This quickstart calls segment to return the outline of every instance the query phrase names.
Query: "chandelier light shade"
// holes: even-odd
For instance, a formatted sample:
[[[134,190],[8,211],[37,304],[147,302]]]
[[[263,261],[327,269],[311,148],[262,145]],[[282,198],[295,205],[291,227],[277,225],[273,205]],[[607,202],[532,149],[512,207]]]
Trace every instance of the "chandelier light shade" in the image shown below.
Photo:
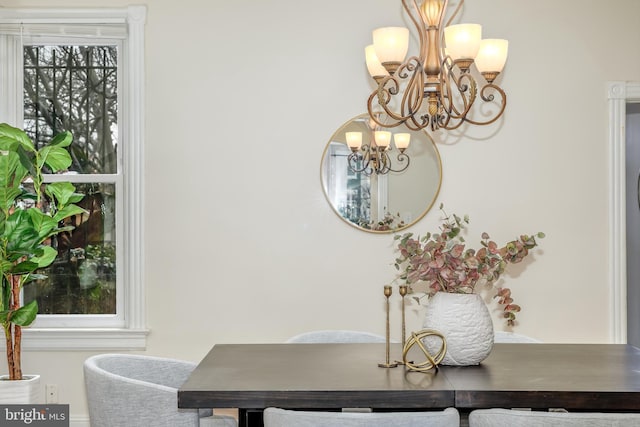
[[[363,136],[362,132],[345,132],[347,144],[351,151],[348,157],[348,166],[353,172],[362,173],[370,177],[372,174],[383,175],[392,172],[402,172],[408,168],[410,162],[410,158],[404,151],[409,147],[411,135],[408,133],[401,133],[391,134],[393,132],[376,130],[375,122],[370,143],[366,144],[362,142]],[[392,137],[398,153],[396,157],[398,165],[394,167],[389,153],[393,150],[391,143]]]
[[[380,62],[389,69],[392,69],[400,65],[405,58],[408,51],[409,41],[409,29],[402,27],[386,27],[377,29],[373,31],[373,45],[377,56]]]
[[[410,143],[410,139],[411,135],[408,133],[396,133],[398,134],[394,134],[394,142],[396,146],[396,147],[399,151],[404,152],[408,147]]]
[[[446,47],[448,55],[454,60],[468,60],[473,61],[477,54],[480,47],[482,31],[481,25],[477,24],[460,24],[448,26],[444,30]]]
[[[386,150],[390,145],[391,141],[392,133],[388,131],[375,131],[374,134],[374,143],[377,147],[383,149],[381,150]]]
[[[477,56],[475,62],[477,68],[489,83],[491,83],[503,69],[506,62],[508,47],[508,41],[503,39],[486,39],[481,41],[479,51]]]
[[[401,0],[404,9],[417,30],[418,54],[406,58],[409,45],[409,29],[400,27],[379,28],[373,31],[373,45],[365,48],[367,68],[378,85],[367,100],[368,113],[378,126],[390,128],[405,124],[410,130],[437,129],[453,130],[465,123],[476,125],[486,125],[494,122],[503,114],[506,104],[506,94],[494,81],[504,68],[508,50],[508,41],[499,39],[482,39],[482,27],[478,24],[461,24],[449,25],[459,12],[464,2],[460,0],[454,11],[449,11],[449,0],[423,0],[420,5],[418,0]],[[482,103],[492,104],[493,108],[482,110],[482,117],[473,117],[474,105]]]
[[[362,145],[362,132],[346,132],[345,135],[347,138],[347,144],[351,150],[351,151],[355,150],[359,150]]]
[[[381,79],[385,76],[389,76],[389,73],[380,62],[376,54],[375,50],[374,45],[370,45],[365,48],[366,62],[369,73],[377,80]]]

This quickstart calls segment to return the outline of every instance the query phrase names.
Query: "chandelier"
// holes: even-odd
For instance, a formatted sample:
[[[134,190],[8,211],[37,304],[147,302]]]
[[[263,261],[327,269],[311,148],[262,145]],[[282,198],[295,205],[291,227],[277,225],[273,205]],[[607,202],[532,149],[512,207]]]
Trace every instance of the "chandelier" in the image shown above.
[[[367,67],[377,86],[368,99],[368,114],[381,127],[395,127],[403,124],[412,130],[420,130],[429,128],[433,131],[440,129],[453,130],[465,123],[476,125],[485,125],[495,122],[502,114],[506,105],[506,93],[494,82],[506,63],[508,40],[496,39],[481,40],[481,26],[477,24],[449,25],[458,13],[465,0],[461,0],[445,24],[449,0],[424,0],[420,6],[417,0],[402,0],[403,7],[418,31],[419,54],[405,59],[408,49],[409,29],[401,27],[380,28],[373,31],[373,44],[365,48]],[[496,108],[482,110],[484,117],[471,119],[473,104],[493,103]]]
[[[374,121],[369,121],[371,139],[369,143],[363,145],[363,132],[345,132],[347,144],[351,151],[348,157],[348,166],[353,172],[360,173],[364,173],[367,177],[373,174],[382,175],[392,172],[401,172],[407,169],[410,162],[410,157],[404,152],[409,147],[411,135],[408,133],[397,133],[393,134],[388,131],[379,130]],[[389,152],[393,150],[391,146],[391,142],[392,136],[396,148],[398,151],[397,160],[399,165],[394,169]]]

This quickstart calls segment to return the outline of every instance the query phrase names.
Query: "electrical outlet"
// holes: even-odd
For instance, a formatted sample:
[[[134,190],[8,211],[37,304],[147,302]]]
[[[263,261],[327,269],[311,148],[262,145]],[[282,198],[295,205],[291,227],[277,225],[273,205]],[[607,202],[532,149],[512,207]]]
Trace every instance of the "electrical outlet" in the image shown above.
[[[58,388],[57,384],[46,384],[45,387],[45,403],[49,403],[54,404],[58,403]]]

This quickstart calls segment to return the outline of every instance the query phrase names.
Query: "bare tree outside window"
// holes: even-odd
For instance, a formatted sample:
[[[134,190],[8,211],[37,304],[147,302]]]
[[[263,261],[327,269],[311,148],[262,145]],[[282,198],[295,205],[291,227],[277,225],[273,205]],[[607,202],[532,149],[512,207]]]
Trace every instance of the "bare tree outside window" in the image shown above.
[[[118,133],[117,46],[48,45],[24,46],[24,128],[37,146],[61,131],[70,131],[75,139],[69,148],[73,161],[68,173],[79,175],[75,180],[79,191],[86,196],[80,204],[88,213],[69,220],[76,228],[69,233],[58,236],[53,244],[58,251],[58,258],[44,273],[49,277],[25,287],[25,301],[37,299],[41,314],[116,314],[116,268],[115,209],[116,187],[114,183],[97,180],[92,175],[114,175],[114,182],[118,169],[117,144]]]

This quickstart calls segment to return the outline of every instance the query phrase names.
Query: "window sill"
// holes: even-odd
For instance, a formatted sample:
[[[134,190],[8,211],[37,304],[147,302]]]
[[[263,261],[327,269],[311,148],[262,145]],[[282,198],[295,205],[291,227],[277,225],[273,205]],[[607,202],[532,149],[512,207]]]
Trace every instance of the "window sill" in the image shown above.
[[[91,350],[146,350],[146,338],[149,332],[146,328],[141,330],[108,328],[66,328],[62,329],[48,328],[24,328],[23,333],[23,349],[30,351]]]

